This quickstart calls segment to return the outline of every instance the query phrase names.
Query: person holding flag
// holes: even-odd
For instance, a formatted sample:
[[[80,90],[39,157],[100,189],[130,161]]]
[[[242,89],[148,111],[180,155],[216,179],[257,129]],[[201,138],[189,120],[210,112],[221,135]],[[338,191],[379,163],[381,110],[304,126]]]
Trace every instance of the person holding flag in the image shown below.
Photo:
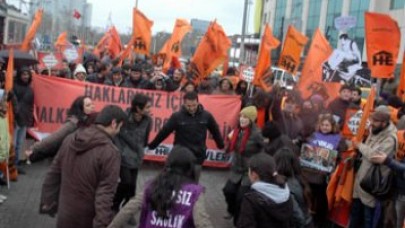
[[[371,114],[370,134],[364,143],[360,142],[355,138],[352,142],[353,147],[359,151],[362,154],[361,163],[356,175],[354,183],[353,200],[350,219],[350,228],[355,228],[360,227],[363,222],[364,227],[373,227],[373,223],[375,222],[374,214],[376,207],[377,200],[376,197],[365,191],[360,185],[360,183],[366,175],[372,165],[371,157],[381,152],[391,156],[396,151],[397,143],[397,136],[396,134],[397,130],[390,120],[390,114],[389,109],[385,106],[380,106],[375,109],[374,114]],[[380,167],[382,173],[389,167],[383,166]]]

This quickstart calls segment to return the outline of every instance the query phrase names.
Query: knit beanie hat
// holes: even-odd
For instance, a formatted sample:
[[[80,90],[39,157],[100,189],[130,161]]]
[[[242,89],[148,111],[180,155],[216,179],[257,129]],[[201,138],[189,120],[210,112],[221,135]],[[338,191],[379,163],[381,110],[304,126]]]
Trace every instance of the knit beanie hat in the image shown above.
[[[77,73],[82,73],[87,74],[85,69],[82,64],[77,64],[76,68],[73,75],[76,76]]]
[[[383,105],[381,105],[376,108],[375,107],[374,113],[372,113],[371,117],[376,121],[389,122],[390,120],[390,111],[388,107]]]
[[[244,108],[243,108],[240,113],[240,114],[245,116],[250,119],[252,123],[254,123],[257,117],[257,108],[254,106],[248,106]]]

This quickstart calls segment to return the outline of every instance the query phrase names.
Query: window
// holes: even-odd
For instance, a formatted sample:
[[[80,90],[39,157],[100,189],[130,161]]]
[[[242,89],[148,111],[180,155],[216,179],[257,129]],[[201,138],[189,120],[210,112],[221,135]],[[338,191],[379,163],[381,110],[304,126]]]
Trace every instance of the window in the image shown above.
[[[327,12],[326,20],[325,35],[332,47],[336,48],[337,47],[339,31],[335,29],[334,22],[335,18],[340,17],[342,12],[343,2],[343,0],[335,0],[331,1],[332,0],[328,1]]]
[[[274,36],[277,38],[282,42],[283,36],[282,32],[284,24],[286,8],[286,2],[288,1],[282,0],[278,0],[276,3],[275,15],[275,19],[273,31]],[[277,49],[271,52],[272,54],[272,59],[274,60],[278,59],[278,57],[281,51],[282,45],[281,43]]]
[[[369,4],[370,0],[364,0],[360,1],[351,1],[349,15],[352,16],[356,17],[357,20],[356,27],[349,32],[349,37],[353,39],[357,44],[360,50],[360,53],[363,53],[364,39],[364,32],[365,34],[364,27],[364,14],[369,8]]]
[[[283,27],[284,20],[286,8],[286,2],[288,1],[282,0],[278,0],[276,3],[275,15],[275,19],[273,32],[275,36],[281,40],[282,39],[281,35],[281,30]]]
[[[405,0],[391,0],[390,3],[390,9],[392,10],[397,9],[401,9],[405,8]]]
[[[316,29],[319,25],[321,10],[322,0],[310,0],[309,3],[309,10],[307,24],[305,33],[307,37],[312,37],[312,36]]]

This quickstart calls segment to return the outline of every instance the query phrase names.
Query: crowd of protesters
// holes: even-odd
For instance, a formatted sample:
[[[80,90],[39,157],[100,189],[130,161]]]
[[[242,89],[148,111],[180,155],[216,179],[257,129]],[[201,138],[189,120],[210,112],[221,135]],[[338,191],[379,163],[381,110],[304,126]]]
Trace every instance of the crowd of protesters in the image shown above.
[[[389,90],[388,84],[375,102],[375,110],[370,116],[369,134],[360,142],[342,134],[348,109],[362,110],[365,105],[361,89],[348,85],[342,85],[338,97],[329,103],[322,93],[316,93],[304,100],[296,88],[290,90],[274,86],[270,92],[249,88],[248,83],[239,78],[237,70],[230,68],[225,77],[215,73],[196,84],[192,69],[179,63],[173,65],[165,74],[162,70],[162,62],[158,58],[155,62],[149,59],[121,64],[117,61],[89,60],[81,64],[66,64],[66,69],[52,71],[52,75],[74,80],[120,87],[166,91],[170,92],[184,91],[183,107],[172,115],[155,138],[149,141],[152,122],[150,115],[151,99],[141,93],[134,96],[128,111],[109,104],[97,113],[90,97],[82,96],[75,99],[68,112],[66,122],[53,134],[32,146],[24,153],[23,148],[27,130],[34,123],[33,108],[35,94],[30,86],[33,70],[25,67],[17,70],[13,91],[5,95],[0,107],[0,123],[3,127],[8,100],[14,105],[15,129],[13,139],[15,154],[14,162],[20,175],[25,173],[21,166],[24,157],[31,163],[53,157],[53,161],[45,178],[41,198],[40,213],[58,215],[57,227],[120,227],[135,223],[142,227],[216,227],[210,220],[204,200],[204,182],[198,182],[205,157],[207,132],[211,133],[218,148],[233,155],[228,179],[222,188],[228,212],[224,212],[224,219],[231,219],[236,227],[332,227],[332,222],[328,218],[327,188],[331,173],[304,166],[300,163],[301,149],[305,144],[337,151],[337,164],[344,159],[342,154],[350,148],[355,148],[358,154],[349,227],[402,227],[405,214],[405,178],[404,174],[405,114],[405,104]],[[241,97],[242,106],[237,124],[223,140],[214,116],[199,103],[198,94],[234,95]],[[161,172],[140,189],[136,185],[138,172],[141,167],[145,148],[154,149],[171,133],[175,133],[174,146]],[[384,170],[392,169],[394,173],[391,195],[387,199],[381,200],[363,189],[359,184],[373,164],[382,164]],[[2,151],[0,161],[7,159]],[[1,173],[1,180],[3,185],[5,173]],[[7,197],[0,195],[0,203]],[[3,147],[5,136],[0,138]],[[4,75],[0,82],[4,87]],[[390,201],[393,207],[386,206]],[[11,149],[2,147],[1,151]]]

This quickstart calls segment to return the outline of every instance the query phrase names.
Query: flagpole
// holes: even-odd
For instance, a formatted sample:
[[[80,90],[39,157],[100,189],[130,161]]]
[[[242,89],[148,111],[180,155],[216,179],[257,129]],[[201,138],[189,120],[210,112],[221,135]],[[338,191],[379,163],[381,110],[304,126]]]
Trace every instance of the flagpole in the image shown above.
[[[138,0],[135,0],[135,8],[138,8]]]

